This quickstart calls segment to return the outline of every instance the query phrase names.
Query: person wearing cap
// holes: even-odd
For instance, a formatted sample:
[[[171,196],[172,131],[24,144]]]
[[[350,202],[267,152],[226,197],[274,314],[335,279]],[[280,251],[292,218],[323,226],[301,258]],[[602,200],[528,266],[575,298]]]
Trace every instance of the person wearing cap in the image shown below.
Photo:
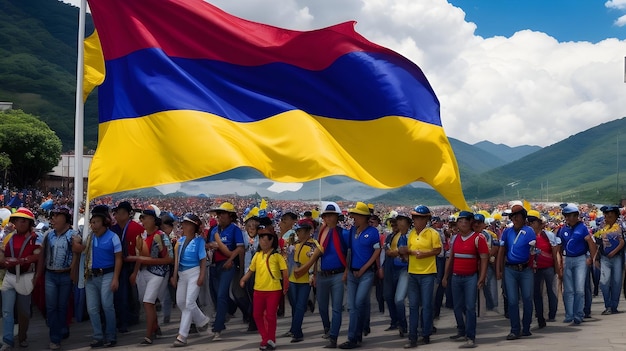
[[[142,225],[135,221],[131,220],[133,210],[131,204],[127,201],[122,201],[111,210],[116,223],[110,229],[117,234],[121,241],[123,262],[119,282],[119,287],[115,294],[115,307],[117,319],[117,328],[120,333],[125,333],[129,331],[129,326],[139,323],[140,307],[137,288],[136,285],[130,285],[130,278],[136,263],[127,257],[136,255],[136,247],[137,237],[141,235],[144,231]]]
[[[428,225],[432,216],[430,209],[423,205],[417,205],[410,213],[414,227],[407,236],[407,245],[400,250],[400,254],[408,256],[408,287],[409,309],[409,341],[403,348],[415,348],[418,344],[418,324],[422,324],[422,340],[423,344],[429,344],[433,321],[433,300],[435,279],[437,274],[436,257],[442,249],[439,233]]]
[[[225,328],[226,315],[229,307],[233,303],[229,296],[231,281],[234,279],[236,267],[239,263],[239,255],[243,253],[244,248],[243,235],[241,230],[234,222],[237,218],[236,210],[232,204],[228,202],[224,202],[219,207],[208,210],[217,214],[218,225],[213,228],[209,235],[209,247],[214,250],[213,263],[210,268],[210,272],[211,280],[210,285],[216,299],[216,315],[212,330],[214,333],[213,341],[221,340],[221,333]],[[219,245],[219,241],[224,245]]]
[[[160,219],[155,207],[151,206],[149,209],[143,210],[140,219],[145,230],[141,235],[137,237],[136,250],[136,256],[129,256],[129,259],[136,261],[134,270],[130,277],[130,282],[137,285],[140,301],[142,301],[146,317],[146,329],[145,336],[139,345],[151,345],[156,337],[160,335],[161,331],[158,323],[156,307],[156,300],[163,287],[164,282],[167,283],[171,264],[173,263],[174,257],[173,249],[169,240],[165,234],[159,229]]]
[[[366,204],[362,202],[357,202],[354,208],[349,209],[349,215],[354,220],[354,224],[349,232],[348,245],[351,253],[349,263],[350,271],[348,274],[347,295],[349,314],[348,340],[338,347],[342,349],[351,349],[359,347],[362,340],[364,325],[367,319],[368,307],[374,276],[375,263],[380,254],[381,249],[379,233],[376,228],[369,226],[368,221],[370,214],[370,210]]]
[[[85,290],[87,309],[93,330],[91,348],[116,346],[116,320],[114,304],[114,292],[119,288],[119,278],[122,266],[122,247],[119,237],[109,229],[111,222],[108,205],[98,205],[93,208],[89,222],[91,231],[87,237],[83,251],[84,261]],[[100,311],[103,311],[105,324],[104,330],[101,323],[102,317]]]
[[[538,321],[538,327],[543,329],[546,325],[546,321],[544,311],[543,297],[544,297],[543,289],[544,283],[548,301],[548,317],[547,321],[554,322],[557,310],[558,301],[554,286],[554,278],[556,273],[562,280],[562,275],[560,267],[560,257],[558,245],[560,244],[560,240],[555,234],[550,231],[545,229],[545,223],[540,213],[536,210],[528,211],[527,221],[530,227],[535,231],[536,235],[535,254],[533,263],[534,273],[534,298],[535,314]]]
[[[72,218],[70,208],[66,206],[60,206],[51,211],[50,222],[52,229],[46,233],[43,241],[40,260],[43,264],[38,265],[38,276],[42,275],[45,268],[45,287],[46,315],[50,341],[49,348],[55,350],[60,348],[61,341],[65,335],[69,334],[69,326],[67,322],[68,297],[71,293],[73,284],[70,272],[77,262],[73,258],[72,244],[74,240],[74,236],[78,236],[77,241],[81,237],[71,228]]]
[[[622,286],[624,240],[622,233],[622,229],[617,221],[620,214],[620,210],[618,206],[604,206],[600,208],[604,215],[604,225],[595,235],[601,262],[600,288],[603,296],[605,308],[601,315],[607,315],[619,313],[618,308]]]
[[[531,336],[530,325],[532,320],[533,298],[533,272],[530,260],[531,251],[536,243],[536,235],[533,229],[526,225],[527,210],[520,204],[515,203],[512,207],[509,217],[513,225],[502,232],[500,248],[498,254],[496,267],[498,279],[504,278],[506,293],[508,300],[508,312],[511,328],[506,340],[514,340],[522,336]],[[520,326],[519,303],[520,297],[523,304],[523,316]]]
[[[466,341],[459,348],[476,348],[475,340],[476,336],[476,308],[477,290],[482,289],[485,283],[489,258],[489,249],[484,235],[480,232],[473,229],[478,227],[473,226],[474,222],[484,222],[484,216],[467,211],[461,211],[457,217],[458,233],[451,245],[449,259],[446,263],[444,276],[442,283],[447,285],[448,279],[451,275],[452,292],[453,290],[454,313],[457,324],[457,334],[449,338],[454,341]]]
[[[339,226],[339,217],[342,213],[340,208],[335,202],[327,202],[322,210],[321,215],[323,223],[320,229],[319,240],[321,253],[319,271],[314,271],[312,285],[317,289],[316,294],[319,312],[324,330],[324,338],[328,340],[328,344],[323,348],[336,348],[338,335],[340,330],[342,319],[344,288],[344,283],[347,279],[347,238],[348,232]],[[329,315],[329,303],[332,309],[332,321]]]
[[[3,238],[0,250],[0,264],[7,270],[0,289],[2,295],[3,345],[0,350],[10,350],[15,346],[14,337],[14,310],[17,310],[18,330],[18,346],[23,347],[28,347],[27,334],[30,318],[31,296],[37,276],[37,271],[42,271],[39,267],[41,250],[40,245],[37,241],[37,236],[34,232],[35,222],[34,214],[28,209],[20,206],[9,218],[9,222],[13,224],[14,230]]]
[[[210,318],[203,314],[196,302],[200,291],[200,287],[205,284],[206,270],[206,251],[204,247],[204,240],[199,234],[202,223],[199,217],[192,213],[186,213],[182,219],[182,225],[183,234],[176,243],[174,250],[175,256],[174,267],[170,281],[171,285],[176,287],[176,299],[177,305],[181,311],[181,316],[178,334],[172,346],[177,347],[186,346],[190,327],[192,323],[199,326],[198,330],[203,331],[208,330]]]
[[[307,219],[303,219],[298,222],[294,228],[297,236],[297,243],[295,247],[294,261],[295,265],[289,276],[289,292],[288,296],[292,311],[292,318],[290,330],[282,336],[288,337],[292,337],[291,342],[296,343],[304,340],[303,336],[302,325],[307,306],[308,299],[311,288],[309,277],[309,271],[313,266],[321,253],[320,244],[310,236],[313,229],[313,222]]]
[[[408,258],[406,254],[402,254],[399,252],[407,247],[407,236],[411,227],[411,218],[404,214],[398,214],[395,219],[397,230],[390,234],[385,245],[385,249],[387,257],[384,264],[385,265],[384,286],[387,297],[389,313],[392,318],[392,323],[388,330],[393,330],[395,315],[396,328],[399,332],[400,337],[404,337],[408,329],[406,318],[405,300],[407,296],[408,282]]]
[[[281,295],[286,295],[289,289],[289,283],[287,266],[285,261],[278,249],[278,238],[272,226],[260,225],[258,231],[260,251],[256,253],[252,259],[250,268],[246,274],[240,279],[240,286],[244,287],[246,283],[253,275],[255,275],[253,316],[255,319],[258,330],[261,337],[260,350],[276,350],[276,342],[277,312]]]
[[[245,230],[244,237],[244,247],[245,251],[244,256],[244,275],[249,270],[250,264],[253,257],[258,250],[258,239],[257,231],[260,224],[259,209],[258,207],[254,207],[244,218],[244,226]],[[254,277],[252,276],[248,281],[245,288],[248,296],[248,304],[244,318],[244,322],[248,324],[247,332],[256,332],[258,329],[252,316],[253,310]]]
[[[586,226],[579,219],[579,210],[577,206],[572,204],[567,204],[562,209],[562,213],[565,219],[565,223],[560,229],[557,234],[562,243],[560,249],[564,256],[563,265],[563,299],[565,310],[565,316],[564,323],[570,323],[574,322],[577,325],[581,323],[585,315],[584,309],[585,303],[585,287],[589,274],[589,267],[592,263],[592,259],[596,254],[596,245]],[[587,255],[588,251],[590,254],[589,258]]]

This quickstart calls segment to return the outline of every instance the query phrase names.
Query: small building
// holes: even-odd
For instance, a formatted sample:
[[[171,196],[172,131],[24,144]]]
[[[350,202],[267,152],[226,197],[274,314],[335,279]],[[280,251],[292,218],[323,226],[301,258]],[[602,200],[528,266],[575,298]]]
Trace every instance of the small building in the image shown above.
[[[74,192],[74,182],[75,158],[75,154],[63,154],[59,163],[51,172],[47,174],[43,181],[43,187],[48,191],[55,189],[59,189],[65,194],[69,194]],[[83,191],[87,190],[88,175],[93,155],[83,155],[82,161],[83,167]]]
[[[1,102],[0,100],[0,112],[1,112],[5,111],[10,110],[13,108],[13,102]]]

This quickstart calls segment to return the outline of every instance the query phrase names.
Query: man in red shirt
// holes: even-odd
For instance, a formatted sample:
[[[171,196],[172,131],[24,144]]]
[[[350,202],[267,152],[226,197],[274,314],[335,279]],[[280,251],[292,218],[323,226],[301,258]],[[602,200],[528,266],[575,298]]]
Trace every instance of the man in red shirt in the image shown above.
[[[453,296],[454,312],[457,325],[457,334],[449,338],[455,341],[467,341],[459,348],[476,348],[475,340],[476,332],[476,312],[477,290],[483,288],[486,278],[487,267],[489,258],[489,249],[485,238],[482,234],[472,231],[472,221],[484,221],[484,215],[475,215],[471,212],[461,211],[457,218],[458,233],[451,245],[450,256],[446,264],[442,285],[446,286],[448,276],[453,275],[451,280]]]
[[[119,333],[127,333],[129,325],[133,325],[139,323],[139,317],[140,305],[138,301],[138,294],[136,285],[131,285],[129,278],[134,269],[135,262],[129,261],[127,257],[136,255],[136,245],[137,237],[143,233],[144,229],[142,225],[132,220],[131,217],[133,210],[131,204],[126,201],[121,201],[118,206],[113,208],[113,215],[117,223],[111,227],[111,231],[117,234],[121,241],[123,262],[119,280],[119,286],[117,291],[114,296],[114,302],[117,319],[118,319],[117,326]]]
[[[527,216],[527,221],[529,225],[536,233],[536,252],[534,266],[534,305],[539,328],[544,328],[546,325],[546,320],[544,316],[543,299],[543,282],[545,282],[549,308],[548,313],[548,321],[554,322],[557,309],[558,302],[556,294],[554,290],[554,277],[556,272],[562,279],[562,271],[558,268],[560,263],[558,246],[561,240],[551,232],[544,230],[545,225],[539,212],[535,210],[529,210]]]

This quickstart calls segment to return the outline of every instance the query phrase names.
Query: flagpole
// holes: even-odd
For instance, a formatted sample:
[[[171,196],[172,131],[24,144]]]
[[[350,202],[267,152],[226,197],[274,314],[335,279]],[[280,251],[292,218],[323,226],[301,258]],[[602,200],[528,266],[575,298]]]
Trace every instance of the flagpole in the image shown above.
[[[84,46],[85,30],[86,8],[86,0],[82,0],[79,9],[79,21],[78,28],[77,51],[76,86],[75,123],[74,178],[74,186],[73,229],[78,229],[79,212],[83,199],[84,188],[83,181],[83,160],[84,130],[84,113],[83,90],[84,64]]]

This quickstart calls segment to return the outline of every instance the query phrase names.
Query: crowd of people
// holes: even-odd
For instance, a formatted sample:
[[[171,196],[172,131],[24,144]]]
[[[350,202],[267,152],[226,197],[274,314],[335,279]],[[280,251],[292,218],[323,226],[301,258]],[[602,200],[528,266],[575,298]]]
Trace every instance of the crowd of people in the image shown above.
[[[437,331],[435,323],[443,307],[453,308],[458,331],[449,337],[463,348],[477,347],[476,323],[478,294],[483,294],[487,310],[501,311],[510,322],[509,341],[530,335],[533,311],[540,329],[556,321],[558,295],[555,280],[561,281],[566,323],[577,325],[590,315],[591,298],[601,290],[605,305],[602,315],[616,314],[624,282],[624,210],[618,206],[536,205],[518,201],[492,206],[477,203],[471,211],[440,208],[375,205],[361,202],[335,202],[271,201],[249,198],[145,198],[126,199],[100,198],[91,204],[83,227],[72,228],[73,214],[66,198],[50,196],[29,209],[24,201],[14,208],[3,228],[0,260],[4,273],[1,287],[3,319],[2,350],[29,346],[27,337],[31,306],[38,293],[44,297],[39,305],[49,328],[49,349],[56,350],[70,333],[71,309],[68,297],[76,292],[76,287],[85,291],[86,307],[93,330],[91,348],[116,346],[118,333],[126,333],[141,323],[146,332],[137,344],[150,345],[162,335],[160,325],[169,322],[173,306],[182,311],[174,347],[187,346],[189,333],[209,332],[213,341],[223,340],[229,320],[239,309],[249,331],[260,333],[259,350],[274,350],[277,346],[277,334],[295,344],[304,340],[302,325],[306,309],[317,307],[324,332],[325,348],[359,348],[370,331],[371,293],[375,293],[378,311],[388,310],[389,326],[385,329],[407,339],[405,349],[429,343],[431,335]],[[277,317],[285,315],[285,301],[291,306],[291,327],[283,333],[277,332]],[[347,340],[339,342],[343,313],[348,313]],[[499,281],[505,306],[499,309]],[[51,199],[53,203],[48,211],[40,205]],[[18,325],[17,341],[13,333],[14,320]]]

